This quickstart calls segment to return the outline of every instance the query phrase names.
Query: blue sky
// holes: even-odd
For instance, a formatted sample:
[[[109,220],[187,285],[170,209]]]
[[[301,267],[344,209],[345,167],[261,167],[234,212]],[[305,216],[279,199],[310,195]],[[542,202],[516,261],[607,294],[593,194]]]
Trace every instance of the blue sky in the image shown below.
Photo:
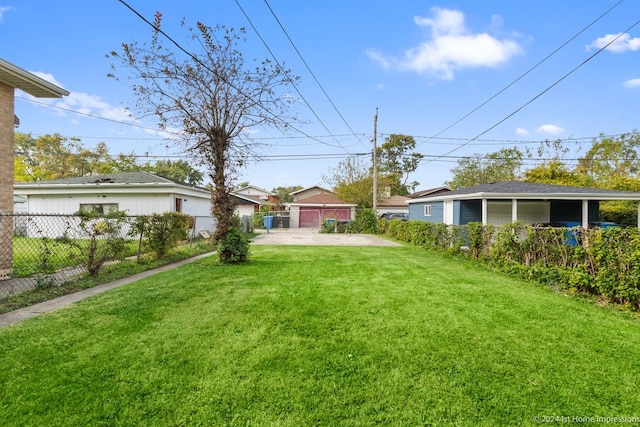
[[[269,129],[257,129],[251,134],[265,158],[244,168],[239,179],[269,190],[277,186],[314,186],[347,155],[368,152],[372,147],[374,114],[378,111],[378,143],[392,132],[415,136],[418,151],[427,157],[410,179],[420,182],[420,189],[436,187],[451,179],[457,156],[494,152],[504,147],[537,147],[537,141],[563,139],[573,152],[569,157],[579,156],[599,134],[616,135],[640,128],[640,29],[640,2],[633,0],[530,0],[388,1],[184,0],[126,1],[150,21],[157,10],[163,14],[163,28],[174,40],[185,41],[180,21],[247,29],[247,41],[242,47],[246,59],[265,59],[271,55],[254,31],[253,24],[277,59],[300,77],[298,88],[312,109],[300,100],[293,109],[305,123],[296,125],[303,133],[282,133]],[[151,29],[118,0],[98,1],[0,0],[0,57],[67,89],[72,94],[60,100],[34,99],[19,90],[14,108],[21,121],[18,131],[38,136],[52,132],[79,138],[89,148],[104,140],[112,154],[133,152],[163,157],[179,153],[152,130],[157,124],[149,119],[133,121],[123,109],[135,103],[127,83],[108,78],[111,62],[105,55],[125,42],[150,40]],[[496,97],[463,120],[459,120],[494,96]],[[596,52],[617,36],[618,40],[600,53]]]

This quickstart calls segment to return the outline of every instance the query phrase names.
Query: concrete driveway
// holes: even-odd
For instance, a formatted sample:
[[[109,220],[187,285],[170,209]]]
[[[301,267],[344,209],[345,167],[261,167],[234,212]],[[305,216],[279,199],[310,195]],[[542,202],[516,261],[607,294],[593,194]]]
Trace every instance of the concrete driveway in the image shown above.
[[[252,239],[252,245],[288,245],[321,246],[402,246],[399,244],[377,236],[365,234],[320,233],[318,229],[304,228],[298,229],[271,229],[268,233],[264,230],[256,230],[259,234]]]

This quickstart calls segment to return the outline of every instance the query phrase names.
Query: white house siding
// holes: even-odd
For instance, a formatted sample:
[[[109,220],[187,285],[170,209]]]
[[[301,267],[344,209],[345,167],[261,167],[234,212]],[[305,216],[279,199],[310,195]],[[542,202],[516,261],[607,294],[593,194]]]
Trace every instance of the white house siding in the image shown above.
[[[237,213],[239,217],[248,216],[252,217],[254,214],[254,206],[252,205],[238,205],[236,209],[236,213]]]
[[[70,196],[58,195],[48,195],[45,197],[33,196],[29,196],[28,206],[30,214],[73,214],[79,211],[82,204],[117,204],[118,210],[125,211],[131,215],[144,215],[171,211],[172,207],[171,198],[154,195],[141,195],[129,194],[121,195],[74,195]]]
[[[526,224],[544,223],[549,222],[550,212],[550,206],[549,202],[539,201],[519,201],[517,204],[517,219]],[[512,223],[512,201],[488,201],[487,217],[487,223],[496,226]]]
[[[197,194],[173,194],[168,192],[153,194],[117,193],[77,194],[65,195],[61,194],[28,195],[27,208],[30,218],[25,233],[30,237],[59,237],[66,233],[73,237],[79,237],[77,231],[78,218],[70,219],[65,215],[72,215],[79,211],[82,204],[116,204],[118,209],[132,216],[145,215],[175,211],[175,198],[181,198],[182,213],[196,217],[196,233],[205,230],[212,232],[215,228],[216,221],[210,214],[210,198]]]

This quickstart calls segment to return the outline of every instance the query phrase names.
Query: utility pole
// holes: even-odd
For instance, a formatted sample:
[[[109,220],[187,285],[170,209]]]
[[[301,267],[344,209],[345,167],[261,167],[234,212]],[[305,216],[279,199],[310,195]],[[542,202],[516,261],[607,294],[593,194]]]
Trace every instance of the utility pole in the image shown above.
[[[378,108],[376,108],[376,113],[374,117],[374,122],[373,145],[373,210],[376,211],[377,207],[377,126],[378,112]]]

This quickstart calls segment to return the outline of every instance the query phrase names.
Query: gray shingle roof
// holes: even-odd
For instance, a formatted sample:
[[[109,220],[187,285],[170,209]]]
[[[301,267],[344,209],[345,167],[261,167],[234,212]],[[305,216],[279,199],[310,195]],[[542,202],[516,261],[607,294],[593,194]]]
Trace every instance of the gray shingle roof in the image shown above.
[[[23,184],[53,185],[66,184],[138,184],[163,183],[175,183],[175,182],[151,173],[143,171],[135,171],[133,172],[125,172],[77,177],[63,178],[51,180],[23,183],[16,183],[16,186]]]
[[[470,187],[459,189],[446,193],[447,196],[469,194],[483,193],[516,194],[544,194],[546,195],[557,194],[639,194],[633,192],[581,187],[557,185],[523,182],[513,181],[504,181],[478,185]]]

